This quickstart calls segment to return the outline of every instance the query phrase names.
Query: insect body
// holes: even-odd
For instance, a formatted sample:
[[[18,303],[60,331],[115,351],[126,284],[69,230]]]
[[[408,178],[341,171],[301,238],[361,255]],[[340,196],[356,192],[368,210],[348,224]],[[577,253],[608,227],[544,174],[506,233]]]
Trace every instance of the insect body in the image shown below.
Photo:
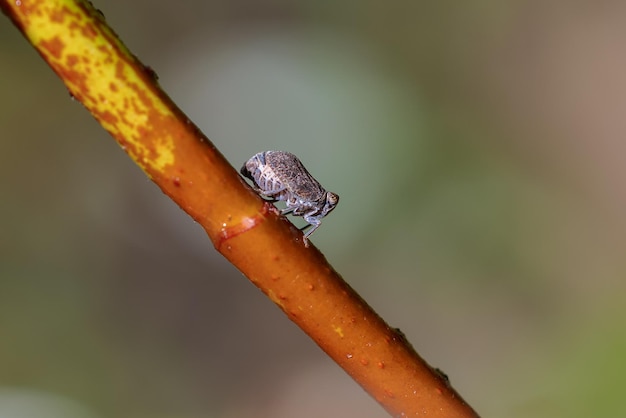
[[[309,225],[304,228],[313,227],[303,235],[306,246],[308,237],[321,225],[321,219],[335,208],[339,200],[339,195],[326,191],[314,177],[309,173],[296,156],[290,153],[281,151],[264,151],[256,154],[245,163],[241,170],[243,175],[253,181],[255,190],[259,193],[274,201],[286,201],[286,208],[282,210],[281,214],[292,214],[298,216],[302,216]]]

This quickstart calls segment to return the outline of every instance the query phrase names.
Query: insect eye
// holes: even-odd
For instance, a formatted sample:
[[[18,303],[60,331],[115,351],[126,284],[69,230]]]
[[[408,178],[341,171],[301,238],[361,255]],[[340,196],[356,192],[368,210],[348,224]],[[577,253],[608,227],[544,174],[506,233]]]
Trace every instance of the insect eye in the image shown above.
[[[332,206],[334,206],[338,203],[339,199],[339,196],[336,194],[328,191],[326,199],[328,204]]]

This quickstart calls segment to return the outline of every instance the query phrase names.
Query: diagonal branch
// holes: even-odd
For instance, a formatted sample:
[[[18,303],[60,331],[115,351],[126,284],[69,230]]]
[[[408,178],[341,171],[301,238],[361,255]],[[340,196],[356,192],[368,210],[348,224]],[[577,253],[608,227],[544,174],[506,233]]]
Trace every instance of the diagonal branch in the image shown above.
[[[315,247],[304,247],[301,233],[251,190],[219,152],[158,86],[154,72],[140,63],[107,25],[102,14],[86,0],[0,0],[0,7],[64,82],[72,95],[83,104],[129,155],[160,188],[205,229],[217,250],[229,260],[275,303],[335,361],[393,416],[474,417],[475,413],[450,386],[445,378],[422,360],[399,331],[389,327],[342,279]]]

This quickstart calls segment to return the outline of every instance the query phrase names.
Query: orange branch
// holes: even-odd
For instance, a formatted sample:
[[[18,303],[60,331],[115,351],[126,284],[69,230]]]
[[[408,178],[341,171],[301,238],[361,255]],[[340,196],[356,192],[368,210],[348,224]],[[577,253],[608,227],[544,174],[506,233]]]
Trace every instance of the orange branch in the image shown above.
[[[342,279],[315,247],[304,247],[301,233],[251,190],[221,154],[158,86],[153,71],[141,64],[128,50],[105,22],[103,15],[86,0],[0,0],[0,7],[64,82],[72,95],[83,104],[153,181],[186,212],[202,225],[218,250],[240,270],[393,416],[474,417],[475,413],[450,386],[446,380],[419,357],[401,333],[387,325]]]

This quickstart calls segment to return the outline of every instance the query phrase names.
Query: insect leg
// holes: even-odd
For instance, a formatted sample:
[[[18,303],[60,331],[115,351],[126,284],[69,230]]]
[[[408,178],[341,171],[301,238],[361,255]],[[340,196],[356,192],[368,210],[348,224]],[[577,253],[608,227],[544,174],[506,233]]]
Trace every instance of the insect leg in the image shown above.
[[[321,225],[321,221],[316,222],[318,223],[314,223],[307,226],[301,229],[303,230],[309,227],[309,226],[312,228],[305,233],[304,234],[304,238],[305,240]]]
[[[310,224],[311,228],[304,234],[304,238],[307,239],[321,224],[321,220],[319,216],[314,216],[315,210],[313,210],[303,216],[304,220]],[[308,228],[308,226],[304,228],[302,229]]]

